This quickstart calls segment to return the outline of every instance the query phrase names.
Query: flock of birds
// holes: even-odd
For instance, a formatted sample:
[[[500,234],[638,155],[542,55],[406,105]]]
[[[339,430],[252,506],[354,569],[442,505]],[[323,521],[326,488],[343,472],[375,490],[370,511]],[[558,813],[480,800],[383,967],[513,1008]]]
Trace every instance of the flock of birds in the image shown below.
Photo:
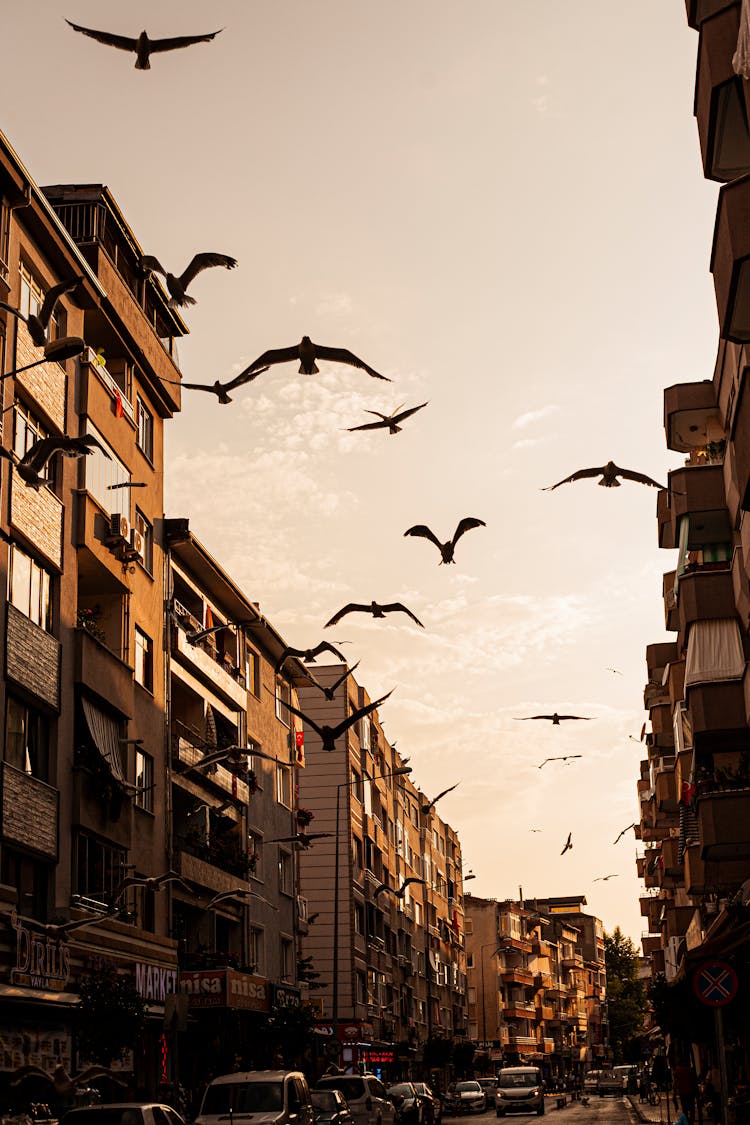
[[[317,360],[352,366],[381,381],[392,381],[347,349],[318,344],[305,334],[298,345],[266,350],[233,378],[206,384],[175,381],[182,389],[214,394],[219,404],[232,403],[232,393],[279,364],[299,362],[299,373],[309,376],[318,374]],[[53,482],[46,470],[54,456],[82,457],[96,449],[109,456],[93,436],[76,437],[64,435],[36,440],[22,457],[0,446],[0,455],[14,463],[19,477],[27,486],[37,489]],[[0,301],[0,307],[26,323],[32,342],[44,351],[44,358],[37,362],[80,354],[86,344],[76,337],[50,341],[50,325],[59,298],[75,289],[81,277],[50,287],[38,312],[26,316],[19,310]],[[136,70],[150,70],[152,55],[213,41],[223,28],[207,34],[151,39],[145,30],[134,38],[82,26],[66,19],[71,29],[104,45],[134,54]],[[235,269],[238,260],[224,253],[204,252],[196,253],[179,276],[165,269],[157,257],[145,254],[140,262],[144,277],[154,272],[163,275],[171,307],[183,308],[197,303],[187,291],[198,275],[209,268]],[[621,479],[661,489],[665,487],[644,473],[622,468],[611,461],[602,466],[579,469],[544,491],[587,478],[600,477],[599,486],[619,488]],[[387,701],[391,691],[332,726],[317,722],[294,705],[280,701],[319,735],[324,751],[334,751],[335,743],[346,731]],[[440,554],[439,565],[454,564],[457,542],[470,530],[487,525],[477,517],[461,518],[451,538],[443,541],[423,523],[406,529],[403,536],[424,538],[433,544]],[[420,628],[425,626],[403,602],[380,603],[373,599],[369,604],[350,602],[333,614],[323,627],[330,628],[352,613],[370,614],[377,620],[396,613],[404,614]],[[403,402],[388,414],[375,410],[366,411],[378,420],[346,428],[351,432],[385,429],[392,436],[402,431],[401,423],[429,405],[425,402],[405,409]],[[152,878],[126,877],[112,896],[112,917],[122,913],[122,898],[128,888],[142,885],[156,892],[169,882],[185,882],[172,871]],[[331,643],[323,640],[313,648],[286,648],[276,663],[278,673],[288,658],[297,657],[309,666],[323,653],[329,653],[346,664],[345,656]],[[239,768],[247,764],[246,749],[237,745],[218,751],[213,748],[192,768],[203,769],[222,761]],[[358,661],[331,684],[322,685],[308,667],[309,682],[332,701],[342,683],[358,666]],[[238,620],[187,633],[187,640],[194,645],[220,630],[246,623]],[[521,717],[521,721],[546,720],[556,726],[565,721],[588,721],[589,717],[554,713]],[[100,916],[47,928],[50,936],[63,936],[74,929],[100,920]],[[305,847],[331,833],[297,833],[281,840]],[[398,889],[381,883],[374,896],[387,893],[401,899],[409,886],[424,880],[407,878]],[[567,762],[583,757],[579,753],[547,757],[537,768],[556,761]],[[422,813],[427,814],[438,800],[457,787],[458,782],[421,806]],[[216,897],[209,906],[224,898],[256,893],[239,888]],[[562,850],[561,856],[573,848],[571,831]],[[618,876],[609,873],[593,881],[607,881]],[[617,836],[616,843],[635,825],[630,825]],[[7,378],[27,368],[20,368],[3,376]]]

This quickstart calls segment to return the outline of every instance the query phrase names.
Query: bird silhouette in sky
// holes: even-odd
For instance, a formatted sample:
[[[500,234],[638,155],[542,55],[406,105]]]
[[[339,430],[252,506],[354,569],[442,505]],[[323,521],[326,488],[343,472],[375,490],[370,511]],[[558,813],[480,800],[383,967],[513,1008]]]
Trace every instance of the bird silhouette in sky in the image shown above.
[[[151,891],[156,892],[160,891],[162,887],[170,883],[177,883],[185,892],[192,893],[193,888],[176,872],[169,871],[156,876],[149,877],[132,875],[123,878],[112,896],[114,903],[118,901],[129,887],[141,886]]]
[[[614,674],[616,674],[622,676],[623,674],[620,670],[610,667],[608,667],[604,670],[607,670]]]
[[[556,713],[523,717],[515,717],[517,721],[542,720],[549,720],[555,725],[559,725],[561,721],[567,720],[590,721],[590,717],[586,717],[574,715],[562,715]]]
[[[97,448],[108,459],[112,459],[93,434],[88,434],[81,437],[71,437],[64,435],[41,438],[34,442],[24,456],[20,460],[13,450],[0,446],[0,455],[14,464],[17,474],[26,485],[36,490],[53,482],[52,478],[42,475],[43,471],[53,456],[60,455],[76,458],[90,454]]]
[[[602,877],[598,877],[592,880],[592,882],[603,881],[607,881],[612,878],[619,877],[618,874],[611,874]]]
[[[426,882],[424,879],[416,877],[410,877],[405,879],[399,888],[392,887],[385,883],[381,883],[373,892],[373,896],[376,900],[381,893],[389,893],[400,899],[402,899],[409,885],[417,884],[425,886]]]
[[[457,788],[460,782],[459,782],[444,790],[440,793],[428,803],[420,803],[420,810],[422,814],[427,814],[440,799]]]
[[[540,829],[536,828],[531,828],[530,827],[529,832],[534,833],[540,833],[541,831]]]
[[[637,828],[638,826],[637,822],[633,822],[621,831],[613,843],[613,846],[617,844],[622,837],[632,828]]]
[[[262,366],[270,366],[296,360],[300,362],[299,373],[310,375],[318,373],[317,359],[350,365],[364,370],[372,377],[385,381],[392,381],[371,367],[347,349],[330,347],[313,343],[309,336],[303,336],[300,344],[285,348],[268,350],[256,359],[247,369],[250,373]]]
[[[546,491],[554,490],[564,484],[576,481],[584,478],[600,476],[603,478],[597,484],[608,488],[620,486],[620,481],[616,478],[620,477],[660,489],[667,488],[644,474],[618,467],[612,460],[605,465],[601,467],[581,469],[554,485],[542,489]]]
[[[333,837],[336,833],[326,832],[318,833],[299,833],[289,836],[270,839],[268,843],[279,842],[290,843],[304,848],[308,848],[318,839]]]
[[[364,411],[376,416],[381,420],[347,428],[348,432],[353,432],[387,428],[390,434],[400,433],[402,428],[398,424],[428,405],[430,403],[426,402],[417,406],[402,411],[400,405],[389,415],[373,410]]]
[[[298,657],[306,663],[310,663],[315,662],[317,656],[324,652],[329,652],[338,658],[343,663],[347,662],[345,656],[331,642],[325,641],[321,641],[317,646],[303,650],[289,646],[284,649],[277,661],[275,667],[275,671],[278,675],[288,657]]]
[[[197,303],[195,299],[187,295],[186,290],[198,274],[206,269],[214,267],[223,267],[227,269],[234,269],[237,265],[237,260],[225,254],[214,252],[197,253],[181,275],[176,276],[165,270],[156,257],[149,255],[144,256],[141,260],[142,268],[149,272],[158,272],[165,277],[166,285],[170,294],[169,307],[178,307],[191,306]]]
[[[541,769],[548,762],[560,760],[566,762],[570,759],[580,758],[583,756],[579,754],[568,755],[555,757],[548,757],[536,768]]]
[[[433,532],[425,525],[416,525],[405,532],[404,536],[424,537],[434,543],[437,547],[441,554],[441,564],[455,563],[454,553],[457,542],[464,533],[470,529],[486,525],[483,520],[472,517],[466,517],[461,519],[451,539],[444,543],[440,542]]]
[[[379,699],[363,707],[356,710],[334,727],[327,724],[320,725],[304,713],[279,697],[279,702],[288,710],[299,717],[315,731],[321,739],[323,751],[332,752],[335,748],[335,741],[360,719],[368,715],[389,698],[392,691]]]
[[[566,842],[563,849],[560,854],[563,855],[569,850],[571,850],[573,846],[572,843],[572,831],[568,835]]]
[[[262,367],[252,371],[244,370],[232,379],[223,383],[217,379],[213,384],[202,384],[186,382],[181,380],[172,380],[163,378],[162,382],[175,386],[179,386],[183,389],[203,391],[216,394],[219,404],[230,404],[233,400],[228,392],[246,384],[268,370],[268,367]]]
[[[0,307],[26,323],[31,339],[35,346],[42,347],[48,342],[48,331],[53,312],[60,297],[73,291],[83,280],[84,276],[80,275],[69,281],[61,282],[49,288],[46,293],[39,310],[36,314],[24,315],[20,310],[0,301]]]
[[[336,690],[346,679],[350,675],[356,670],[360,662],[358,661],[351,668],[347,667],[343,673],[332,684],[328,686],[321,684],[311,673],[309,677],[311,685],[315,687],[321,691],[327,700],[332,701],[335,697]]]
[[[390,612],[404,612],[419,626],[424,628],[422,622],[405,606],[401,603],[380,604],[373,600],[370,604],[349,603],[340,610],[323,626],[327,628],[337,623],[346,615],[352,612],[359,612],[370,613],[376,618],[383,618]]]
[[[280,909],[255,891],[245,888],[236,888],[234,889],[220,892],[214,896],[205,906],[204,911],[206,912],[222,902],[232,899],[241,898],[253,898],[258,899],[275,910]]]
[[[640,735],[637,739],[635,736],[629,735],[629,739],[638,743],[643,742],[645,738],[646,734],[646,723],[644,722],[641,729]]]
[[[66,23],[76,31],[106,45],[136,54],[135,68],[142,70],[150,69],[150,55],[188,47],[195,44],[213,40],[223,29],[214,32],[199,35],[154,39],[149,39],[147,32],[142,30],[137,39],[84,27],[66,19]]]

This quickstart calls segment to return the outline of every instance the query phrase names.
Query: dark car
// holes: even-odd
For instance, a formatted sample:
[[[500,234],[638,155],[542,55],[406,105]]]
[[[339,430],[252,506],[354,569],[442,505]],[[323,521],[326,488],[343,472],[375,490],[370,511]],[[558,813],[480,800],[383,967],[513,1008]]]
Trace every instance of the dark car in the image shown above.
[[[432,1122],[432,1118],[427,1119],[425,1109],[425,1100],[421,1097],[412,1083],[408,1082],[402,1082],[387,1088],[387,1095],[394,1105],[396,1117],[396,1125],[421,1125],[428,1120]]]
[[[76,1108],[69,1111],[61,1118],[61,1125],[184,1125],[184,1121],[174,1109],[166,1104],[125,1102],[121,1103],[98,1105]]]
[[[429,1085],[423,1082],[415,1082],[413,1084],[418,1093],[426,1103],[426,1107],[431,1105],[432,1109],[432,1116],[427,1115],[425,1120],[432,1121],[437,1125],[441,1122],[442,1118],[443,1107],[441,1099],[433,1090]]]
[[[318,1090],[314,1089],[311,1092],[311,1099],[314,1111],[316,1125],[352,1125],[353,1118],[343,1094],[337,1089]]]

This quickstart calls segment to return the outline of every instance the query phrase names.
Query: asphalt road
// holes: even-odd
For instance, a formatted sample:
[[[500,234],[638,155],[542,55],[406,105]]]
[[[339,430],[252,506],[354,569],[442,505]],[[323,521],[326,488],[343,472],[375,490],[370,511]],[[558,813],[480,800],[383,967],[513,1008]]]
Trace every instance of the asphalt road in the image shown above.
[[[548,1097],[545,1101],[545,1119],[549,1125],[634,1125],[638,1120],[624,1097],[602,1097],[594,1096],[589,1099],[589,1106],[584,1106],[578,1101],[571,1101],[563,1108],[557,1109],[554,1099]],[[498,1120],[493,1109],[482,1114],[463,1115],[459,1117],[443,1117],[443,1125],[451,1125],[455,1122],[461,1125],[497,1125]],[[521,1125],[531,1125],[532,1121],[538,1120],[536,1113],[522,1114],[513,1112],[502,1119],[505,1125],[513,1125],[517,1122]]]

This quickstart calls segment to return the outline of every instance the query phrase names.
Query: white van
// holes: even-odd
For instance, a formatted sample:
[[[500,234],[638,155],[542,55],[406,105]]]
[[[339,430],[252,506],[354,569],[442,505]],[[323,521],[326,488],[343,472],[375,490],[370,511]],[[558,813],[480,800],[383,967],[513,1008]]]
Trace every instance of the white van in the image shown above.
[[[495,1096],[496,1117],[502,1117],[511,1112],[534,1112],[541,1117],[545,1112],[543,1087],[541,1071],[536,1067],[515,1067],[502,1069],[498,1072]]]
[[[302,1072],[266,1070],[233,1073],[213,1079],[205,1091],[195,1125],[224,1125],[228,1122],[240,1123],[244,1119],[252,1119],[253,1125],[314,1125],[314,1112],[306,1079]]]

